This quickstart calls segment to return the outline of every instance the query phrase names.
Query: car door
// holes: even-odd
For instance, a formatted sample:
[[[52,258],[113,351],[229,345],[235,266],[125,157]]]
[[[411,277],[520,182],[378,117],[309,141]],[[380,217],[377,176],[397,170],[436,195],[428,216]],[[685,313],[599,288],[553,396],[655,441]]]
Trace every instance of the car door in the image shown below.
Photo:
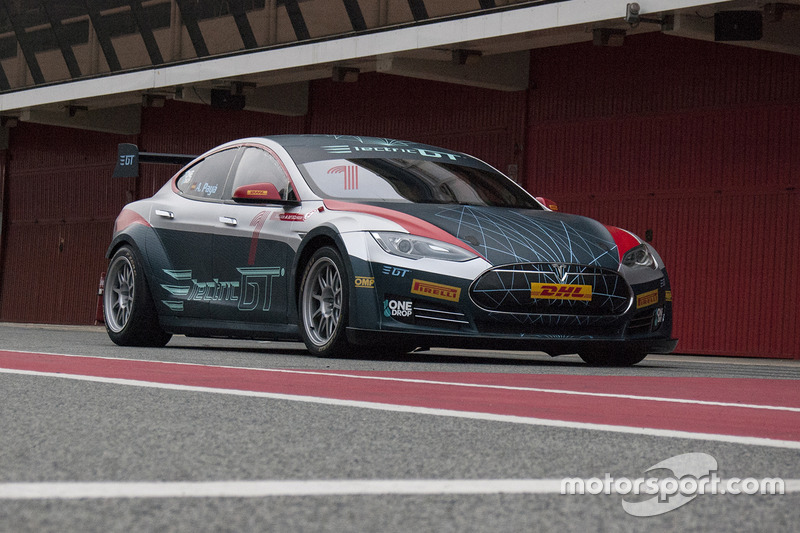
[[[218,319],[265,324],[287,324],[288,294],[287,275],[296,244],[300,239],[292,233],[293,218],[287,215],[286,202],[295,197],[288,174],[278,158],[269,150],[256,146],[245,146],[232,172],[226,192],[228,200],[221,208],[214,245],[215,250],[213,270],[215,279],[225,286],[238,287],[238,298],[219,298],[212,301],[212,315]],[[236,191],[251,185],[250,192],[264,193],[264,198],[233,199]]]
[[[209,303],[215,289],[213,274],[213,234],[218,223],[216,211],[220,208],[228,175],[239,149],[234,148],[213,153],[185,170],[175,181],[175,194],[154,201],[151,219],[159,241],[148,246],[148,254],[153,268],[154,278],[151,289],[160,312],[183,317],[208,318],[210,309]]]

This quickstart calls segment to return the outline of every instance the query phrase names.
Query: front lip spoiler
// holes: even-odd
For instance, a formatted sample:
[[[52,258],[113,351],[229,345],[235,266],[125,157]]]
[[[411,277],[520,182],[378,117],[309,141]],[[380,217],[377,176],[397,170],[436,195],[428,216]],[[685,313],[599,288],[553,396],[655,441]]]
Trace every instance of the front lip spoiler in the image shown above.
[[[471,336],[446,334],[431,334],[365,329],[348,327],[347,332],[348,339],[352,344],[365,345],[395,345],[437,347],[450,347],[476,349],[541,351],[553,356],[578,353],[589,350],[611,351],[615,350],[665,354],[674,352],[679,339],[658,338],[634,339],[572,338],[560,338],[528,336],[486,335]]]

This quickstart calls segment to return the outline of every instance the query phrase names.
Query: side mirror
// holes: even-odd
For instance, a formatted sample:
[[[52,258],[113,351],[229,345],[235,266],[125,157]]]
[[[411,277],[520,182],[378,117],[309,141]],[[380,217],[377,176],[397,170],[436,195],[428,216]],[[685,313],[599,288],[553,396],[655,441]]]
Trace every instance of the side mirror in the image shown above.
[[[282,201],[281,196],[276,186],[271,183],[266,182],[260,183],[250,184],[239,187],[234,191],[233,196],[234,200],[253,201]]]
[[[536,197],[536,200],[540,202],[542,204],[548,209],[552,211],[559,211],[558,205],[553,201],[549,199],[542,197]]]

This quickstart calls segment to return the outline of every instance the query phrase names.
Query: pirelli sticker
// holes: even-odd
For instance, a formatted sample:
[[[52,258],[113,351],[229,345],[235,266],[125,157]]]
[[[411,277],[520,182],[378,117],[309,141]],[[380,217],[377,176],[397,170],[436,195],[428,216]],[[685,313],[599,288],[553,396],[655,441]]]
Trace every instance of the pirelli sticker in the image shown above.
[[[355,276],[355,287],[364,288],[374,288],[375,281],[375,277],[359,276]]]
[[[636,299],[636,303],[637,309],[650,306],[656,304],[659,300],[659,293],[658,289],[656,289],[637,295]]]
[[[570,300],[583,301],[591,301],[592,297],[592,285],[586,285],[548,284],[544,283],[531,283],[531,299],[538,299]]]
[[[414,279],[412,283],[411,293],[454,302],[459,302],[461,289],[457,287]]]

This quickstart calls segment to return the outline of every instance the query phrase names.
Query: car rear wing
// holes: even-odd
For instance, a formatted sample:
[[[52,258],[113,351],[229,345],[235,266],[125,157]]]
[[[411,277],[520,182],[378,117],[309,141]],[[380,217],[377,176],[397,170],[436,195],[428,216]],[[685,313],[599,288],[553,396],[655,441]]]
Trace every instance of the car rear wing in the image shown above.
[[[182,154],[174,154],[143,152],[139,152],[137,145],[129,143],[120,143],[118,146],[118,156],[115,168],[112,175],[113,178],[136,177],[139,175],[139,163],[146,163],[184,165],[193,160],[198,156]]]

